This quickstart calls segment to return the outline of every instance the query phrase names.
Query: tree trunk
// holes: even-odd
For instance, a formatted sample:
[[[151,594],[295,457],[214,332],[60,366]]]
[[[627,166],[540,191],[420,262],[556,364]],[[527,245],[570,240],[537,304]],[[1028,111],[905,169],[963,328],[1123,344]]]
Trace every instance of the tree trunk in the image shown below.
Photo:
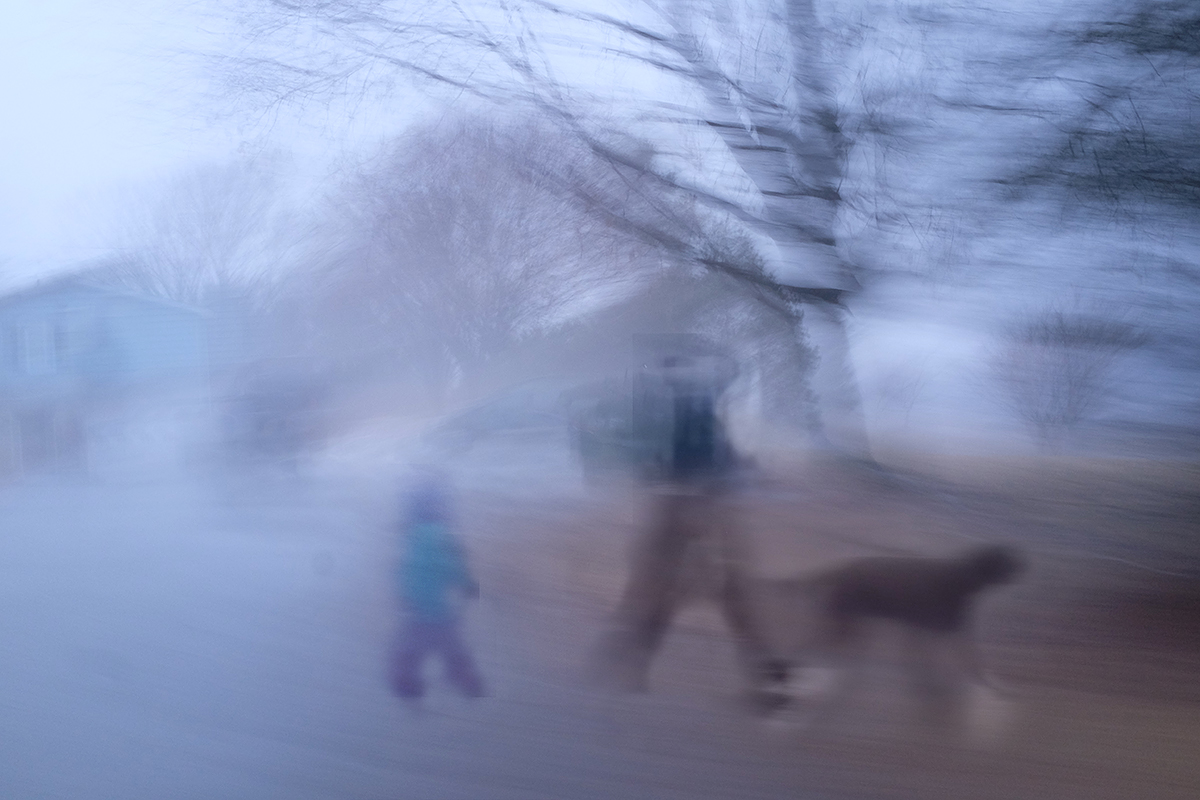
[[[676,25],[681,41],[678,51],[688,61],[712,111],[710,125],[719,133],[739,166],[760,190],[761,210],[740,215],[743,221],[774,242],[773,252],[763,253],[770,275],[781,285],[814,292],[798,336],[808,335],[821,357],[813,385],[824,442],[855,457],[870,457],[859,387],[850,356],[844,308],[815,299],[823,292],[843,293],[860,288],[852,267],[839,256],[834,231],[841,201],[838,189],[843,176],[845,143],[829,93],[821,50],[822,32],[811,0],[788,0],[787,9],[792,69],[783,84],[755,85],[753,81],[731,81],[687,33],[686,6],[681,7]]]

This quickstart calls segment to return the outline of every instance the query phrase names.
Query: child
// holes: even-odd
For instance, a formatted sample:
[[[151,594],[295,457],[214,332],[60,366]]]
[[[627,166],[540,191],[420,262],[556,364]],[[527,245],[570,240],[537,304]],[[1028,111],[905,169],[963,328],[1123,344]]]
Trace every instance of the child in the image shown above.
[[[410,497],[398,577],[404,619],[392,667],[391,681],[394,692],[404,699],[415,700],[424,695],[423,666],[427,656],[433,654],[442,657],[448,678],[467,698],[484,696],[482,680],[461,636],[459,613],[462,599],[478,597],[478,586],[470,573],[462,547],[449,530],[448,504],[441,482],[428,478]]]

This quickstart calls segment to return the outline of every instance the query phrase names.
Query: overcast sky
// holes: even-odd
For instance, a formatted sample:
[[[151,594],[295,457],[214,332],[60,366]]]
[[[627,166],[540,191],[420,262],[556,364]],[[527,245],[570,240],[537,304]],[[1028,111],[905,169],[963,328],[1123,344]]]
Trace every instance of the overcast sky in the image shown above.
[[[316,175],[347,151],[357,152],[423,112],[419,92],[394,91],[397,97],[377,107],[298,109],[304,120],[232,117],[215,84],[213,64],[203,56],[238,46],[236,23],[221,16],[222,0],[125,0],[47,0],[10,9],[0,32],[0,177],[0,289],[46,272],[67,269],[110,252],[121,219],[153,193],[153,186],[197,163],[226,161],[244,147],[284,149],[300,156],[294,163]],[[639,68],[637,76],[611,74],[592,65],[581,73],[599,81],[595,89],[619,93],[634,87],[641,93],[664,76],[654,70]],[[637,105],[627,97],[611,103],[611,110]],[[576,54],[564,56],[571,65],[580,57]]]
[[[4,122],[0,131],[0,261],[8,282],[32,271],[61,268],[93,255],[103,245],[105,220],[117,198],[137,185],[194,160],[221,158],[237,147],[238,137],[232,123],[216,123],[204,100],[207,87],[197,60],[180,55],[212,39],[198,26],[199,19],[174,0],[126,0],[120,4],[98,0],[46,0],[6,8],[5,23],[0,29],[0,97]]]

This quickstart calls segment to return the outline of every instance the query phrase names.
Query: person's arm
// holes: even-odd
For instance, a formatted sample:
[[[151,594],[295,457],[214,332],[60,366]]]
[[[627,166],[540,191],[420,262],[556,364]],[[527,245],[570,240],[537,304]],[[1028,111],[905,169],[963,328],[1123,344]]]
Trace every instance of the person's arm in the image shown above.
[[[453,542],[453,556],[455,564],[455,570],[456,582],[458,586],[469,599],[477,599],[480,591],[479,585],[470,568],[464,548],[456,538]]]

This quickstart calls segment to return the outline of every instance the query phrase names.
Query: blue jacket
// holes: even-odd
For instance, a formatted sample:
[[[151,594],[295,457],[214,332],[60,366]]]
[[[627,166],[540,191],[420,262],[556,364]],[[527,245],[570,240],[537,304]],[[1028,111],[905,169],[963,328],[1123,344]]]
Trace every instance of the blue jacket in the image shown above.
[[[399,569],[400,595],[407,611],[422,621],[447,621],[456,618],[455,597],[456,593],[475,594],[477,586],[469,570],[462,548],[442,522],[413,522],[409,528]]]

